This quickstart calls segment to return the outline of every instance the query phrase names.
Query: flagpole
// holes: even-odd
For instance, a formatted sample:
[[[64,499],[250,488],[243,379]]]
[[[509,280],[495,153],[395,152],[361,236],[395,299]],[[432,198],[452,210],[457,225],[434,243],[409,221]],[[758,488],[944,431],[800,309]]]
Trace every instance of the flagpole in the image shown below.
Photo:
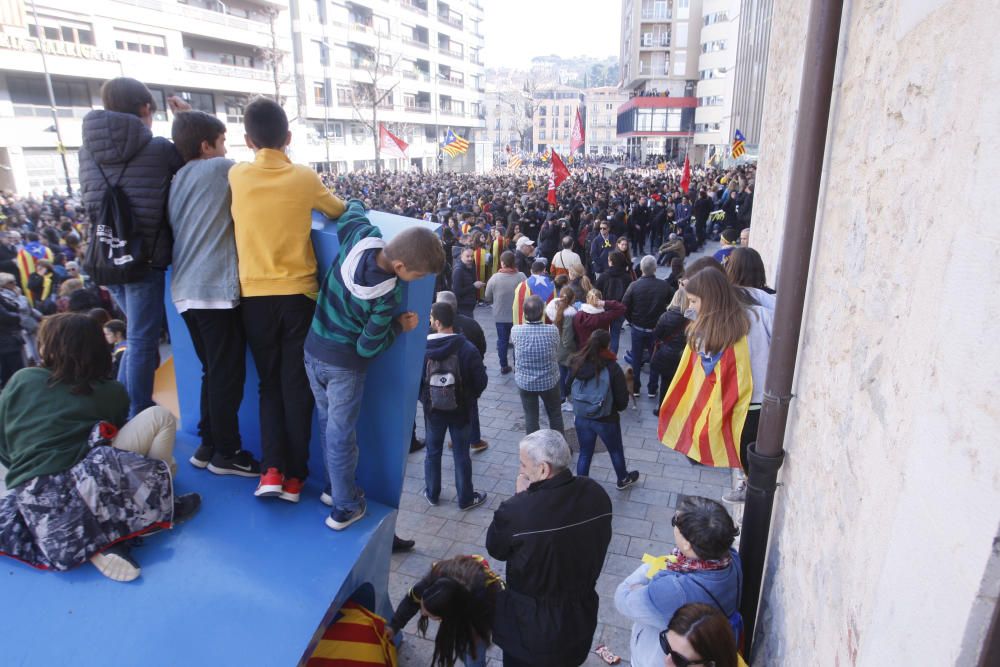
[[[66,151],[62,139],[59,121],[51,78],[47,65],[47,60],[45,54],[45,42],[43,29],[39,22],[35,0],[31,0],[32,13],[34,20],[46,85],[50,104],[50,108],[57,140],[57,151],[60,155],[66,183],[67,195],[72,196],[72,186],[66,156]]]

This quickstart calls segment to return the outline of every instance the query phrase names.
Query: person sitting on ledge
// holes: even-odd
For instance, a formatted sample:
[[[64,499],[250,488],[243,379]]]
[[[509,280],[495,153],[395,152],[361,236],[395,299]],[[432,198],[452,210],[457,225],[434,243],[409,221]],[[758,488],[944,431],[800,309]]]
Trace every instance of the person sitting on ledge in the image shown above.
[[[23,369],[16,374],[0,396],[0,463],[7,467],[6,484],[12,491],[0,501],[0,552],[42,569],[68,570],[89,560],[102,574],[115,581],[132,581],[140,575],[140,566],[131,558],[128,546],[131,538],[165,528],[189,518],[201,504],[196,493],[175,497],[171,476],[177,468],[173,458],[176,420],[164,407],[151,406],[126,423],[130,400],[123,385],[110,379],[112,362],[100,325],[85,314],[63,313],[44,320],[39,330],[40,367]]]

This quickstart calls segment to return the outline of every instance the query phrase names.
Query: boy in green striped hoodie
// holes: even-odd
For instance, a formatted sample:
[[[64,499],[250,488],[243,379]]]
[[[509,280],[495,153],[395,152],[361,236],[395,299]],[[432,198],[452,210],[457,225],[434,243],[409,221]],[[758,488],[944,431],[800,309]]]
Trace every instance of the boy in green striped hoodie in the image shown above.
[[[366,507],[364,498],[354,482],[358,459],[356,429],[368,363],[391,345],[399,333],[413,330],[418,324],[416,312],[394,313],[401,303],[402,288],[400,281],[411,281],[442,271],[445,261],[443,248],[438,237],[427,228],[420,226],[408,228],[386,243],[378,229],[369,222],[362,201],[351,200],[337,222],[339,251],[322,284],[313,321],[305,343],[305,366],[318,409],[320,430],[330,488],[321,499],[333,508],[325,524],[333,530],[343,530],[364,516]]]

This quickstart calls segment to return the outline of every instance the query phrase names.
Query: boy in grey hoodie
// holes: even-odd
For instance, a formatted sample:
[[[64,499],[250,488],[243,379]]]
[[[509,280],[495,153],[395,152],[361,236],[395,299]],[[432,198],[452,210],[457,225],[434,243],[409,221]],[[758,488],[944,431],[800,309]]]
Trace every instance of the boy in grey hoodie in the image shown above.
[[[176,113],[172,129],[173,141],[186,163],[172,179],[168,206],[169,222],[173,235],[171,298],[189,330],[196,353],[202,365],[201,412],[198,428],[202,443],[189,461],[197,468],[206,468],[215,474],[257,477],[260,473],[259,464],[250,453],[242,450],[237,413],[243,397],[246,340],[240,309],[240,288],[228,173],[234,162],[225,158],[225,126],[217,117],[198,111]]]

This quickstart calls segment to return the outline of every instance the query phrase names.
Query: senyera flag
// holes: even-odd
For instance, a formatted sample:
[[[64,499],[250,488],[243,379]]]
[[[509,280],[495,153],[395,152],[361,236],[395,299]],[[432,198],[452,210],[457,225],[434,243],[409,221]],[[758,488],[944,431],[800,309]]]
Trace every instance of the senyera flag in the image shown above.
[[[408,144],[400,138],[391,133],[383,124],[379,124],[379,131],[380,151],[401,158],[405,158]]]
[[[585,144],[585,132],[582,121],[581,113],[578,107],[576,114],[575,122],[571,138],[570,153],[575,153],[577,149],[583,147]]]
[[[557,203],[556,190],[560,184],[570,177],[570,172],[554,149],[551,152],[552,172],[550,176],[547,199],[549,203],[554,205]]]
[[[658,436],[664,445],[706,466],[738,468],[740,464],[739,444],[749,407],[753,387],[747,338],[745,337],[724,351],[714,367],[707,374],[701,358],[688,344],[659,411]]]
[[[691,177],[691,170],[689,158],[686,154],[683,173],[680,185],[682,192],[686,195],[690,187]]]

